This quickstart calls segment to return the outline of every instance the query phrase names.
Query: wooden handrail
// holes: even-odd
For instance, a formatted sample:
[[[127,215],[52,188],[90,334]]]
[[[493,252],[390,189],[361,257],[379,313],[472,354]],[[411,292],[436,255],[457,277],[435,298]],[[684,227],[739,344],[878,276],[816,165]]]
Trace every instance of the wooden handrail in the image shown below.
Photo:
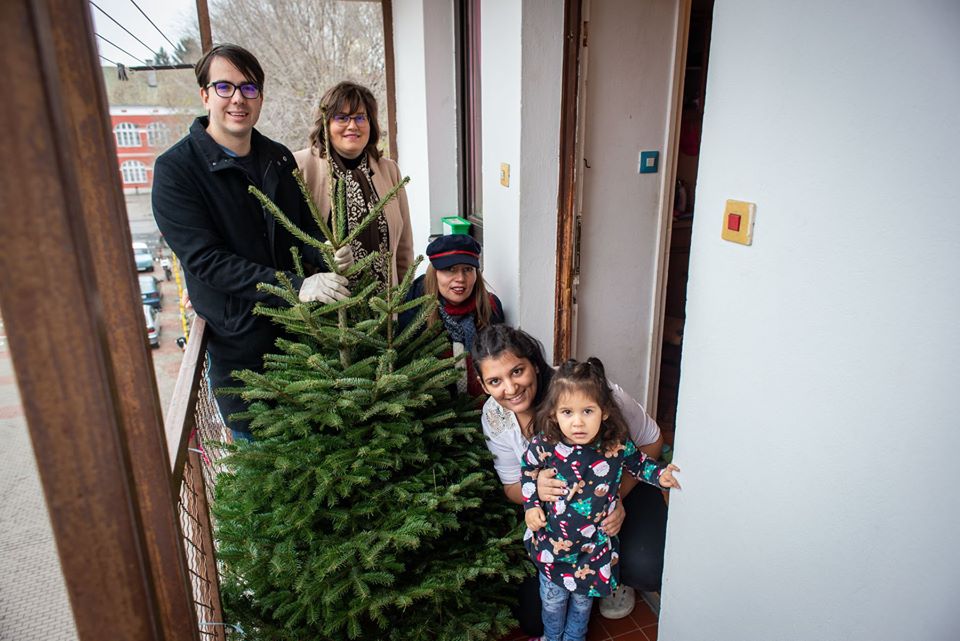
[[[189,557],[192,587],[200,625],[211,626],[204,632],[217,641],[226,641],[226,631],[222,624],[223,618],[215,543],[208,499],[209,484],[214,483],[215,473],[211,469],[211,461],[206,453],[200,454],[210,443],[204,444],[202,433],[211,425],[203,423],[210,418],[206,402],[216,403],[212,398],[201,396],[208,379],[204,376],[207,336],[204,320],[199,317],[194,318],[173,394],[164,423],[164,429],[171,467],[171,480],[181,516],[181,533],[186,547],[194,551]],[[214,459],[223,452],[214,447],[210,452]]]
[[[180,368],[173,395],[170,401],[164,423],[164,428],[171,467],[171,480],[174,496],[179,495],[191,432],[196,426],[196,418],[195,409],[203,376],[207,337],[204,320],[197,315],[193,322],[183,359]]]

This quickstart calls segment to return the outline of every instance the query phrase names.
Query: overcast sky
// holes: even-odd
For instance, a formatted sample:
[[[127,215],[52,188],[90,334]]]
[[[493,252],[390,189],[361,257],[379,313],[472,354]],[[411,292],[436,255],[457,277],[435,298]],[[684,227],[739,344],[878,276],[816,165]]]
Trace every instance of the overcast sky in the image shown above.
[[[90,7],[96,31],[101,37],[95,37],[101,57],[130,66],[142,65],[145,60],[154,58],[154,53],[162,46],[168,53],[173,49],[170,44],[150,23],[137,8],[137,5],[175,45],[181,36],[196,31],[196,0],[91,0]],[[103,13],[108,14],[136,37],[127,33]],[[138,42],[136,38],[142,40],[150,49]],[[130,55],[119,50],[117,46],[127,51]],[[113,45],[106,43],[104,39],[109,40]],[[101,59],[102,65],[108,63]]]

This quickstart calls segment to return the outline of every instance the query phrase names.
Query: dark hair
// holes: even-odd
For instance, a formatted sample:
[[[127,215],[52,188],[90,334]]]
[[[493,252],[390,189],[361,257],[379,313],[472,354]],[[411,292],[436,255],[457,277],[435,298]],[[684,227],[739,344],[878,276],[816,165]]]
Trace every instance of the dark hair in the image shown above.
[[[542,434],[545,440],[557,444],[563,436],[556,418],[556,411],[564,394],[579,392],[596,402],[605,417],[602,421],[599,433],[600,449],[606,452],[613,451],[627,439],[629,430],[620,408],[606,379],[604,368],[600,360],[596,358],[590,358],[583,363],[572,359],[562,364],[554,374],[545,399],[539,409],[535,421],[535,432]]]
[[[214,46],[201,57],[195,66],[195,72],[198,83],[201,88],[206,88],[210,81],[209,72],[213,59],[219,57],[225,59],[238,69],[247,79],[255,82],[262,91],[265,79],[264,72],[257,58],[249,51],[238,45],[227,43],[222,43]]]
[[[375,160],[380,159],[380,153],[377,147],[380,136],[377,102],[372,92],[365,86],[349,81],[343,81],[328,90],[321,99],[316,113],[314,127],[309,136],[310,147],[315,149],[321,158],[326,158],[326,129],[329,125],[329,120],[335,115],[342,113],[354,113],[361,106],[365,109],[370,127],[370,137],[364,151]],[[326,123],[323,119],[326,112]]]
[[[518,357],[528,359],[533,365],[537,373],[537,390],[532,403],[533,408],[537,407],[543,399],[550,384],[554,371],[544,358],[542,345],[538,340],[522,330],[511,327],[505,324],[494,324],[481,329],[472,343],[471,356],[476,373],[482,378],[480,367],[483,360],[490,358],[497,358],[508,352]]]

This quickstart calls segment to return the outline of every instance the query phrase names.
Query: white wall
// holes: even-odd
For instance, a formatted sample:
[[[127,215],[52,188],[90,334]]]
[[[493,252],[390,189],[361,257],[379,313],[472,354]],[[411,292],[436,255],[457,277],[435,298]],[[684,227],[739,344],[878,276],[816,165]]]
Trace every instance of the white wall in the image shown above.
[[[648,378],[653,322],[659,297],[656,289],[665,167],[669,167],[671,151],[666,148],[679,4],[676,0],[607,0],[591,2],[586,84],[585,125],[582,172],[582,219],[580,284],[577,295],[575,356],[582,359],[592,356],[602,358],[610,378],[643,403],[648,396]],[[658,173],[638,174],[639,152],[650,149],[661,153]]]
[[[557,207],[559,179],[560,111],[562,80],[563,34],[564,19],[562,2],[551,0],[524,0],[522,21],[522,71],[520,117],[521,126],[520,181],[520,196],[518,276],[518,313],[513,317],[519,325],[543,341],[549,360],[552,351],[555,301]]]
[[[397,141],[400,167],[403,174],[412,177],[407,189],[414,237],[415,255],[423,254],[430,234],[441,232],[440,218],[458,212],[456,102],[453,3],[443,0],[395,0],[393,6],[396,76],[397,122]]]
[[[958,210],[960,7],[955,1],[770,3],[764,0],[724,0],[715,9],[691,260],[676,449],[685,489],[671,499],[660,637],[664,641],[952,640],[960,638],[957,596],[960,591],[960,434],[958,412],[960,217]],[[754,245],[748,248],[720,240],[721,212],[727,197],[757,202]]]
[[[484,231],[484,276],[501,299],[509,323],[515,324],[518,320],[519,294],[519,231],[521,174],[519,165],[521,145],[521,29],[522,3],[515,0],[484,0],[481,4],[481,94],[482,192]],[[501,186],[499,180],[501,162],[511,165],[511,182],[509,187]]]
[[[521,326],[542,340],[549,353],[553,339],[557,195],[559,171],[559,133],[563,30],[563,3],[550,0],[485,0],[481,6],[481,82],[485,277],[503,301],[508,323]],[[510,164],[510,186],[500,184],[500,163]]]

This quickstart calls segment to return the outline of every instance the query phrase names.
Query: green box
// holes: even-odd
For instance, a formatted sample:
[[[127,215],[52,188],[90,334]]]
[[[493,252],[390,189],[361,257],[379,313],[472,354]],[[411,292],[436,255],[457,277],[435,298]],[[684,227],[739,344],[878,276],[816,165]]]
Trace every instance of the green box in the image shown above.
[[[463,234],[468,234],[471,223],[462,217],[456,216],[449,216],[441,218],[444,228],[444,235]]]

